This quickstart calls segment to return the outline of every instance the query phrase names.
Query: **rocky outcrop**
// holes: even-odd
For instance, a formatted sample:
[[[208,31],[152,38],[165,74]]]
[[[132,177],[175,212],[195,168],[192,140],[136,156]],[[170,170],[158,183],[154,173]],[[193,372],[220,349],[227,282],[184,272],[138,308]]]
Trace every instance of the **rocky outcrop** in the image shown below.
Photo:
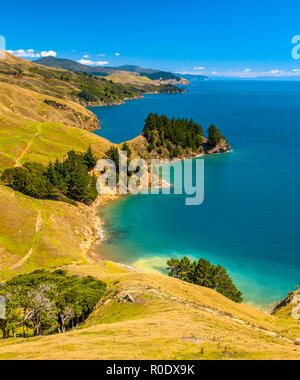
[[[225,139],[221,139],[220,143],[213,147],[210,147],[207,142],[204,146],[205,148],[205,153],[210,155],[214,154],[227,153],[231,151],[231,148],[228,143]]]

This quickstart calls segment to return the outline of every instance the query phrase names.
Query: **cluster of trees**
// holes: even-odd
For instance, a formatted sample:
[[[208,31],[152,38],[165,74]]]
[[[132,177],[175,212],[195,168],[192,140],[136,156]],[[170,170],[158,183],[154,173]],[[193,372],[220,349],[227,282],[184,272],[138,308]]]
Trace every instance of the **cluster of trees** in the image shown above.
[[[90,74],[78,73],[81,80],[80,89],[79,93],[74,93],[74,95],[82,100],[88,104],[93,103],[97,103],[101,102],[104,103],[109,104],[121,101],[125,98],[132,98],[136,97],[140,95],[140,91],[132,86],[115,83],[109,80],[107,80],[98,76],[94,76]]]
[[[0,296],[4,297],[6,304],[6,319],[0,319],[0,327],[3,338],[8,338],[12,333],[12,336],[22,335],[26,337],[33,333],[35,336],[56,331],[63,332],[71,328],[76,328],[79,324],[84,322],[104,294],[106,289],[106,284],[91,277],[87,277],[67,276],[66,272],[59,270],[51,272],[41,270],[15,277],[5,283],[0,285]]]
[[[167,262],[169,274],[169,276],[174,277],[193,284],[213,289],[220,293],[226,297],[237,303],[241,303],[243,300],[242,292],[237,289],[225,268],[219,265],[215,266],[208,261],[202,258],[197,261],[199,262],[191,262],[189,258],[183,257],[181,260],[173,258]]]
[[[149,152],[150,152],[157,148],[165,148],[170,152],[170,156],[176,157],[178,155],[180,148],[185,149],[189,149],[195,152],[203,149],[203,139],[204,135],[202,127],[191,119],[192,120],[184,119],[175,119],[174,117],[171,119],[164,115],[160,116],[157,114],[150,113],[145,121],[145,125],[143,130],[143,134],[149,142]]]
[[[206,145],[211,148],[219,144],[224,138],[219,130],[213,125],[211,125],[208,131],[208,138],[205,139],[203,130],[201,126],[192,120],[184,119],[175,119],[174,117],[171,119],[164,115],[160,116],[157,114],[150,113],[145,121],[145,125],[143,130],[143,134],[146,138],[148,142],[148,151],[151,152],[156,150],[158,154],[162,154],[163,151],[171,158],[178,157],[182,153],[192,152],[195,153],[203,153]]]
[[[48,199],[64,201],[75,205],[75,201],[82,202],[89,205],[96,199],[97,195],[96,183],[97,179],[94,175],[90,175],[89,172],[97,164],[97,159],[90,146],[85,153],[77,153],[73,150],[67,153],[67,157],[61,162],[57,159],[54,163],[50,162],[47,167],[35,162],[27,162],[22,167],[10,168],[5,170],[1,177],[1,181],[15,190],[35,198],[42,199]]]
[[[78,73],[81,80],[80,91],[72,94],[88,104],[101,102],[103,103],[110,104],[121,101],[126,98],[135,98],[144,93],[158,92],[161,93],[180,93],[185,91],[173,85],[166,85],[156,86],[151,84],[147,84],[142,87],[135,87],[134,85],[117,83],[98,76],[94,76],[90,74]]]
[[[145,76],[152,80],[175,80],[179,82],[181,79],[180,77],[170,72],[158,71],[160,72],[148,73],[141,73],[141,76]]]
[[[210,147],[214,147],[218,145],[222,140],[226,140],[219,130],[217,129],[215,125],[211,125],[208,130],[208,146]]]

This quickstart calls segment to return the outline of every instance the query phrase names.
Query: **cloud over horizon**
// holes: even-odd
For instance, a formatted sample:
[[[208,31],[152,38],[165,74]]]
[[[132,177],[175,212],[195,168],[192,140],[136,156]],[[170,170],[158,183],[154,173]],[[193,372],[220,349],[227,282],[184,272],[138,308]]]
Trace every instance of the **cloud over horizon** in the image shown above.
[[[23,49],[19,49],[17,50],[7,50],[8,53],[12,54],[17,57],[24,58],[34,58],[47,57],[51,56],[56,57],[57,55],[57,53],[56,52],[52,50],[39,52],[35,52],[35,50],[33,49],[26,49],[28,50]]]
[[[249,68],[244,69],[246,70],[240,71],[220,71],[218,72],[214,71],[210,74],[214,76],[214,77],[218,77],[231,78],[249,79],[266,78],[283,78],[300,77],[300,70],[298,69],[287,70],[277,69],[273,69],[266,71],[253,71]]]
[[[84,65],[93,66],[102,66],[107,65],[110,63],[107,61],[94,61],[86,59],[79,59],[81,60],[77,60],[77,62]]]

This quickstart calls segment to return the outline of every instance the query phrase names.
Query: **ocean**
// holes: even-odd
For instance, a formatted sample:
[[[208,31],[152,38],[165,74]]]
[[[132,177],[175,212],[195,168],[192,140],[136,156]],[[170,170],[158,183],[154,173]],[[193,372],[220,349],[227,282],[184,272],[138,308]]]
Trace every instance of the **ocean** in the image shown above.
[[[205,201],[201,206],[185,207],[185,195],[157,196],[148,195],[126,196],[105,207],[101,212],[106,222],[105,232],[106,240],[99,250],[106,258],[144,269],[166,273],[167,258],[188,256],[195,260],[201,257],[226,267],[238,288],[243,292],[245,301],[267,309],[300,283],[300,206],[299,201],[300,179],[300,82],[262,81],[204,81],[188,86],[188,93],[171,95],[147,95],[142,99],[130,101],[120,106],[92,108],[102,123],[102,129],[96,133],[116,143],[132,139],[141,133],[145,119],[151,111],[169,116],[192,118],[206,129],[213,123],[222,131],[233,149],[232,153],[205,157]]]

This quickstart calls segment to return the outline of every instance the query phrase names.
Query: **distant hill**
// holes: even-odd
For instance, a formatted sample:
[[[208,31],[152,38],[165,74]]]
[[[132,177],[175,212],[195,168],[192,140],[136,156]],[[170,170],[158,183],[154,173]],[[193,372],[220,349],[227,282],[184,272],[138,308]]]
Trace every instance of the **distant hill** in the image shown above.
[[[167,81],[171,81],[170,84],[176,84],[177,81],[179,85],[180,84],[189,84],[182,82],[182,77],[179,75],[164,71],[147,68],[143,68],[139,66],[135,65],[126,65],[114,67],[93,67],[81,64],[77,62],[71,60],[52,57],[46,57],[33,61],[35,63],[48,67],[58,68],[68,70],[74,72],[82,72],[105,77],[114,74],[119,71],[132,73],[136,73],[140,75],[148,78],[154,81],[164,82],[164,84],[167,84]]]
[[[107,68],[97,67],[92,67],[85,65],[79,63],[75,61],[67,59],[63,59],[52,57],[46,57],[34,61],[34,63],[39,64],[43,66],[62,69],[67,70],[74,72],[82,72],[89,73],[95,75],[103,75],[103,76],[113,73],[111,72],[115,71]]]
[[[140,73],[148,74],[152,74],[160,71],[161,70],[157,70],[148,68],[143,68],[137,65],[124,65],[120,66],[112,67],[114,70],[125,71]]]
[[[209,80],[211,79],[207,76],[205,75],[201,75],[185,74],[175,74],[181,77],[186,79],[191,82],[196,81],[204,81]]]

